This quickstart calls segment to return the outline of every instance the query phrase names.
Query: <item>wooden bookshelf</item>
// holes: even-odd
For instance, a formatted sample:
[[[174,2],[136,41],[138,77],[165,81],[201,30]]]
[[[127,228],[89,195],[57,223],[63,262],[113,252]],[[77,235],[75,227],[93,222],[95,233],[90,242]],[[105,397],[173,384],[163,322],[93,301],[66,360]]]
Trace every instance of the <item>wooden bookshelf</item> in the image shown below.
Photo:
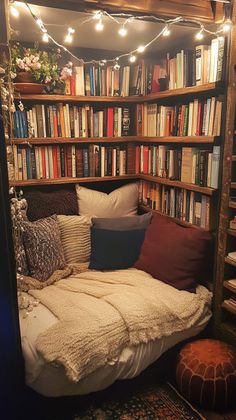
[[[232,161],[235,162],[236,160],[236,155],[232,155]]]
[[[236,230],[230,229],[227,230],[228,235],[235,237],[236,237]]]
[[[147,206],[142,204],[139,204],[139,208],[145,212],[150,212],[162,215],[173,221],[182,226],[189,227],[193,227],[200,230],[204,231],[208,231],[211,229],[206,229],[196,225],[194,225],[186,221],[180,220],[182,219],[175,218],[171,216],[165,214],[158,210],[154,210]]]
[[[184,189],[202,193],[203,194],[211,196],[214,195],[217,190],[207,187],[202,187],[198,185],[186,183],[179,181],[175,180],[172,180],[165,178],[149,175],[141,174],[140,173],[139,178],[140,179],[161,184],[167,185]]]
[[[236,308],[234,308],[227,304],[227,301],[223,301],[222,306],[222,308],[228,311],[234,315],[236,315]]]
[[[234,293],[236,293],[236,288],[232,286],[229,282],[229,280],[228,282],[227,280],[223,282],[224,287]]]
[[[236,202],[232,201],[229,201],[229,208],[236,209]]]
[[[234,261],[228,257],[225,257],[224,262],[225,260],[225,264],[226,263],[233,266],[234,267],[236,267],[236,261]]]
[[[128,96],[124,97],[116,96],[77,96],[67,95],[29,94],[18,94],[15,91],[15,99],[20,100],[38,102],[69,102],[92,103],[135,103],[146,102],[176,97],[190,95],[196,95],[206,93],[210,94],[217,91],[220,92],[224,86],[223,82],[214,82],[212,83],[208,83],[203,85],[167,90],[143,96]]]
[[[19,145],[24,145],[29,143],[38,145],[43,144],[67,144],[76,143],[80,144],[87,143],[125,143],[129,142],[142,143],[164,143],[197,144],[213,143],[220,138],[219,137],[209,136],[190,136],[192,137],[184,136],[155,137],[139,136],[127,136],[123,137],[90,137],[78,138],[58,137],[59,138],[52,137],[33,138],[35,137],[28,138],[13,138],[12,140],[14,144]]]
[[[134,175],[122,175],[120,176],[115,176],[93,177],[84,177],[80,178],[70,177],[65,177],[50,179],[34,179],[11,182],[10,181],[10,186],[20,187],[35,186],[48,185],[71,184],[81,183],[96,182],[118,181],[121,180],[136,180],[138,176]]]

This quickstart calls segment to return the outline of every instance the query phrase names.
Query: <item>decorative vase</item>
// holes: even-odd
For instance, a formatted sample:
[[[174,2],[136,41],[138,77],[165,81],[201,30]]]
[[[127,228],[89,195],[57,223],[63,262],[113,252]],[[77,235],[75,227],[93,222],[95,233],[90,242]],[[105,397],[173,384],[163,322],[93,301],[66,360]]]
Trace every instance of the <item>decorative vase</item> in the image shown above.
[[[44,90],[46,85],[44,84],[38,83],[34,83],[36,82],[34,76],[29,72],[19,72],[16,77],[14,81],[15,81],[14,85],[15,89],[16,92],[24,94],[39,94],[43,93]]]

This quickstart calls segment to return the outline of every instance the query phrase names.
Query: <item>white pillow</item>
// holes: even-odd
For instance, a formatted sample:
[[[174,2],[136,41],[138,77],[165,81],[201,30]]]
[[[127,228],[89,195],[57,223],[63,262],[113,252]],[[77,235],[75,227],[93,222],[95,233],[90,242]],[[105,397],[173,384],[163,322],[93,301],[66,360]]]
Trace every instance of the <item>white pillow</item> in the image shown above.
[[[61,238],[65,259],[68,264],[88,262],[90,260],[91,248],[91,233],[90,235],[91,218],[86,216],[76,216],[58,215],[57,220],[60,228]]]
[[[138,202],[138,183],[132,183],[123,186],[113,191],[109,194],[89,189],[81,186],[77,184],[76,189],[79,213],[81,215],[85,215],[93,217],[99,217],[103,218],[112,217],[120,217],[133,216],[137,214]]]

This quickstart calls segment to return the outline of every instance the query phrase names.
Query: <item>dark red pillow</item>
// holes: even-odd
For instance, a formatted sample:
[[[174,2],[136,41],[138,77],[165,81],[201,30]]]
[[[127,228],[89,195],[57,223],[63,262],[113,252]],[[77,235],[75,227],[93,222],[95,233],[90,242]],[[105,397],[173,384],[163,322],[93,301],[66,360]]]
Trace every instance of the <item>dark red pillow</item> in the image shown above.
[[[145,271],[150,274],[155,278],[164,282],[180,290],[185,290],[195,292],[197,284],[201,282],[201,277],[209,262],[209,251],[212,247],[212,237],[210,233],[191,227],[185,227],[177,224],[164,216],[158,215],[154,215],[151,222],[146,231],[144,241],[142,245],[139,258],[133,267]]]

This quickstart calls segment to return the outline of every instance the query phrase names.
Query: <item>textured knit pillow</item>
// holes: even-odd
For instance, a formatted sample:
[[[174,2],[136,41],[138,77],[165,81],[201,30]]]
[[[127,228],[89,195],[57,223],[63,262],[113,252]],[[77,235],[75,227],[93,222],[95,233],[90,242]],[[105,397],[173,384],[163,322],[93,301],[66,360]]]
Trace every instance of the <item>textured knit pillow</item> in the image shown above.
[[[67,263],[79,263],[88,262],[90,258],[91,246],[90,229],[91,223],[91,219],[86,216],[70,216],[59,215],[57,218],[59,224],[61,235],[61,240],[64,252],[65,259]]]
[[[108,194],[102,192],[96,191],[77,185],[76,190],[78,203],[79,215],[87,215],[93,217],[100,217],[104,218],[109,217],[118,217],[133,216],[137,214],[138,200],[138,183],[132,183],[123,186],[115,190]]]
[[[32,191],[30,190],[24,192],[24,195],[27,200],[28,204],[27,216],[30,221],[33,221],[51,216],[55,214],[60,215],[77,215],[78,213],[77,199],[76,195],[75,188],[71,189],[65,189],[61,188],[55,189],[47,189],[45,186],[43,191],[37,190]]]
[[[171,221],[164,216],[158,215],[154,215],[150,224],[146,231],[145,238],[140,253],[139,260],[134,264],[135,268],[145,271],[150,274],[155,278],[164,282],[180,290],[195,291],[198,282],[200,282],[203,270],[206,270],[209,263],[208,255],[212,245],[212,238],[210,233],[191,227],[184,227]]]
[[[120,231],[131,230],[146,229],[147,227],[150,223],[152,216],[152,214],[153,213],[149,212],[145,214],[140,216],[125,217],[115,218],[92,218],[92,223],[94,228],[101,229]]]
[[[134,262],[137,260],[144,237],[145,233],[145,229],[131,230],[121,231],[123,230],[108,230],[91,227],[91,255],[89,268],[100,270],[105,270],[125,269],[133,266]]]
[[[23,240],[26,252],[29,271],[31,276],[41,281],[47,280],[54,272],[56,270],[64,268],[66,264],[63,252],[63,249],[60,237],[60,231],[56,216],[54,216],[47,218],[32,222],[22,222],[23,230]]]

